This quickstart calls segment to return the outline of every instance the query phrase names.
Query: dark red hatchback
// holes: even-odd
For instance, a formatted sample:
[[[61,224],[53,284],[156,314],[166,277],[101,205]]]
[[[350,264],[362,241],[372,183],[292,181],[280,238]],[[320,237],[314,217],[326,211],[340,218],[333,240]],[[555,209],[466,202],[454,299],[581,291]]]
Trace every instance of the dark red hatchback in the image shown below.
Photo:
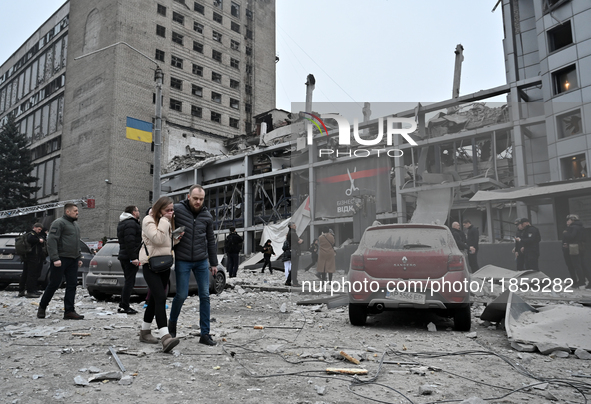
[[[356,251],[351,257],[348,275],[349,307],[349,317],[352,325],[365,325],[368,314],[374,314],[386,310],[407,309],[435,309],[440,314],[454,319],[454,328],[459,331],[468,331],[471,326],[469,276],[464,255],[458,248],[449,229],[445,226],[425,224],[393,224],[374,226],[367,228]]]

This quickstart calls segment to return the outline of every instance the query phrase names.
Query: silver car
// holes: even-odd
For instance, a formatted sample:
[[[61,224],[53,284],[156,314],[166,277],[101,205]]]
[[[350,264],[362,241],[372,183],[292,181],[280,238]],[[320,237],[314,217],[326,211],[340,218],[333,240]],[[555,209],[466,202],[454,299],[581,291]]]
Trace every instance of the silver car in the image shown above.
[[[84,284],[90,295],[99,300],[104,300],[109,298],[113,295],[120,295],[124,284],[124,275],[120,262],[117,257],[119,252],[119,244],[117,240],[109,241],[99,250],[90,263],[89,271],[85,279]],[[218,267],[218,271],[214,278],[210,273],[210,294],[219,294],[224,290],[226,282],[226,277],[225,270],[221,264]],[[146,296],[148,292],[148,287],[143,276],[141,265],[136,276],[136,282],[131,294]],[[176,292],[176,279],[173,266],[170,276],[168,293],[173,296]],[[192,272],[189,283],[189,294],[196,294],[198,291],[197,283]]]

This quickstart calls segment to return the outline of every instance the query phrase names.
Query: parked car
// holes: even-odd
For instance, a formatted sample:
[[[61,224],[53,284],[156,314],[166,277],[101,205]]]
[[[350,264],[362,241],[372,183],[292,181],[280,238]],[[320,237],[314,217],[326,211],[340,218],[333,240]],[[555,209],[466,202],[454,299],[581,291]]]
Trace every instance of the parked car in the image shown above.
[[[12,283],[19,283],[23,268],[23,263],[20,256],[16,255],[15,247],[16,237],[20,234],[16,233],[0,234],[0,290],[3,290]],[[83,265],[78,270],[78,282],[81,283],[83,278],[83,274],[88,272],[90,262],[93,256],[87,245],[80,239],[81,258]],[[50,267],[49,258],[47,258],[43,266],[39,279],[39,287],[41,291],[46,288],[49,278],[49,271]]]
[[[88,290],[89,294],[99,300],[105,300],[116,294],[120,296],[124,281],[124,276],[122,268],[118,258],[119,248],[119,244],[117,240],[110,240],[96,254],[90,264],[90,269],[86,277],[85,284]],[[218,271],[215,277],[210,273],[210,294],[219,294],[224,290],[226,282],[226,277],[225,270],[221,264],[218,267]],[[143,276],[141,265],[137,274],[134,288],[132,294],[147,296],[148,288]],[[170,277],[169,295],[176,294],[176,279],[173,266]],[[189,287],[189,293],[194,294],[198,292],[197,282],[191,272]]]
[[[468,331],[471,326],[470,297],[468,284],[469,274],[464,256],[457,246],[449,229],[445,226],[424,224],[392,224],[373,226],[366,229],[355,253],[351,256],[348,277],[350,283],[349,300],[349,316],[351,324],[358,326],[366,324],[367,315],[381,312],[385,310],[409,309],[435,309],[440,314],[454,319],[455,330]]]

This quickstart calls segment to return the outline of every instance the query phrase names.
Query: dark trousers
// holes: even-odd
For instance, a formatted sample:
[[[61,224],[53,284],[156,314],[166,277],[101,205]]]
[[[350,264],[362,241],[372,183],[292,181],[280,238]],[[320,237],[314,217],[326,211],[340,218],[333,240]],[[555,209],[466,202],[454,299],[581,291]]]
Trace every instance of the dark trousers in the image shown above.
[[[538,264],[539,252],[529,252],[526,250],[525,252],[524,250],[525,269],[528,270],[533,270],[538,271],[539,269]]]
[[[24,261],[23,266],[23,271],[19,283],[19,292],[24,292],[25,290],[29,293],[37,292],[38,288],[38,281],[42,268],[43,264],[43,260],[34,257],[32,258],[28,258]]]
[[[271,257],[271,255],[264,254],[264,262],[261,273],[262,272],[263,274],[265,269],[268,265],[269,268],[269,271],[272,275]]]
[[[317,263],[318,259],[318,254],[316,254],[312,253],[312,259],[311,263],[303,270],[305,271],[309,270],[312,267]]]
[[[119,259],[123,270],[124,276],[124,285],[122,289],[121,296],[121,301],[119,307],[126,309],[130,309],[130,299],[131,293],[135,284],[136,275],[138,271],[138,267],[130,262],[130,260],[123,260]]]
[[[237,274],[239,262],[239,253],[227,253],[227,260],[229,276],[234,278]]]
[[[515,259],[516,263],[517,271],[521,271],[525,270],[525,258],[523,253],[518,253],[517,257]]]
[[[472,254],[468,253],[468,261],[471,273],[475,273],[479,268],[477,258],[477,253]]]
[[[297,275],[299,263],[299,253],[292,251],[291,260],[291,268],[287,281],[288,284],[297,285],[298,283],[297,279]]]
[[[165,327],[167,327],[166,302],[166,288],[169,281],[170,273],[170,269],[159,273],[155,273],[149,268],[149,264],[143,264],[143,276],[149,289],[149,294],[148,305],[144,313],[144,322],[151,323],[155,316],[158,329]]]
[[[74,258],[68,258],[60,257],[61,266],[57,267],[51,261],[49,280],[48,284],[39,303],[40,307],[46,308],[52,299],[55,292],[60,286],[64,277],[66,281],[66,287],[64,301],[64,307],[65,313],[74,312],[75,308],[74,306],[77,282],[78,266],[78,260]]]

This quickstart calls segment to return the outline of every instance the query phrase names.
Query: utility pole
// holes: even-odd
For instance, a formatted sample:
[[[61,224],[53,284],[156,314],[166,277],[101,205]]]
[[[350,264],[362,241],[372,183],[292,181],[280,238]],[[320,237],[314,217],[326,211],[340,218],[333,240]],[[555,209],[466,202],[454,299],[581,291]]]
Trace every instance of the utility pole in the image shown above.
[[[463,59],[464,61],[463,53],[464,47],[460,44],[458,44],[454,52],[456,56],[455,57],[455,64],[452,94],[452,98],[459,98],[460,88],[461,70]]]
[[[163,73],[157,61],[153,59],[127,43],[122,41],[89,53],[73,58],[76,60],[98,53],[110,48],[120,45],[125,45],[131,49],[152,62],[156,65],[155,75],[154,78],[156,82],[156,98],[154,139],[153,180],[153,203],[160,197],[161,186],[160,182],[161,172],[161,131],[162,109],[162,95]]]

